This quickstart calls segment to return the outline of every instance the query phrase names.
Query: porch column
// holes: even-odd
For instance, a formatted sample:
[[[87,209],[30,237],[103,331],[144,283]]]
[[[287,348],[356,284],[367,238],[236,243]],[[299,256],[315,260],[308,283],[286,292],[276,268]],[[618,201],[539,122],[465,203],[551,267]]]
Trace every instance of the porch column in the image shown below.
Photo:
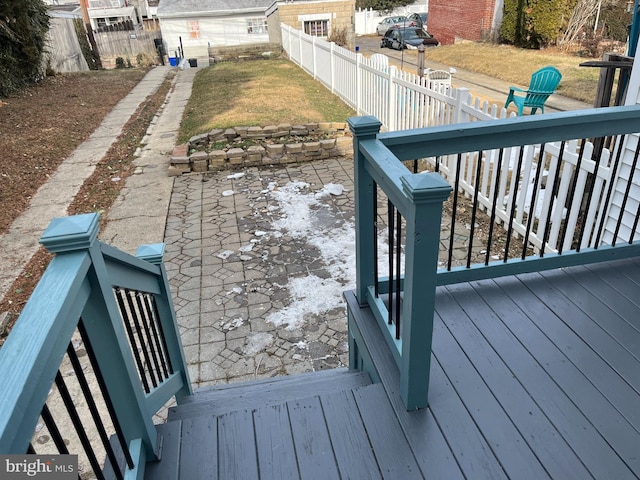
[[[401,317],[401,334],[402,346],[400,372],[400,393],[408,411],[428,406],[428,392],[435,300],[440,233],[442,214],[442,205],[451,193],[451,186],[437,173],[409,175],[401,178],[404,191],[413,205],[406,216],[406,233],[404,299]]]
[[[381,122],[371,115],[363,117],[352,117],[347,120],[353,135],[354,165],[355,213],[356,257],[356,295],[359,305],[363,307],[366,303],[367,288],[374,284],[374,237],[375,217],[374,190],[376,186],[371,176],[365,169],[366,159],[360,152],[359,145],[361,141],[374,139],[380,130]]]

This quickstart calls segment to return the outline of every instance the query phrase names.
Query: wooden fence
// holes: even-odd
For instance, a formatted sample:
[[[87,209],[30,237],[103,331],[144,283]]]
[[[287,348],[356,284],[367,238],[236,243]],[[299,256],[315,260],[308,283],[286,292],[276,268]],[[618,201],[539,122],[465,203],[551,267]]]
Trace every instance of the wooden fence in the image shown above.
[[[139,54],[143,55],[146,59],[154,59],[159,61],[157,50],[154,40],[162,38],[160,31],[147,31],[138,29],[131,31],[99,32],[94,33],[96,42],[104,68],[111,68],[115,67],[116,58],[121,56],[127,63],[127,59],[135,67],[137,63],[137,58]]]

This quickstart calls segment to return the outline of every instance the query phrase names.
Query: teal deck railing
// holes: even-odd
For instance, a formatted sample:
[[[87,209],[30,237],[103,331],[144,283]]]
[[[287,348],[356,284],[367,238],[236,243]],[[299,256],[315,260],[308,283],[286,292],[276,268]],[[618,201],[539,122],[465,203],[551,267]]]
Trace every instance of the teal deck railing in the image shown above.
[[[69,359],[85,395],[80,403],[88,403],[90,410],[85,418],[80,408],[65,401],[65,408],[82,444],[95,475],[100,479],[104,450],[111,461],[108,467],[116,478],[143,478],[145,462],[157,459],[160,446],[152,416],[174,397],[178,402],[192,391],[180,339],[166,273],[162,261],[164,244],[141,246],[134,257],[98,241],[98,215],[89,214],[54,219],[41,237],[40,243],[55,255],[0,351],[0,452],[7,454],[42,453],[31,442],[36,426],[43,418],[60,454],[67,449],[51,419],[56,413],[55,408],[46,406],[50,391],[59,390],[63,398],[67,388],[62,371],[70,371]],[[97,381],[87,381],[74,352],[72,340],[78,342],[78,331],[89,355]],[[109,446],[111,434],[120,439],[120,453],[129,465],[118,467],[116,456]],[[82,430],[96,424],[99,435],[92,436]],[[107,432],[103,425],[112,424],[115,431]],[[93,438],[101,438],[101,445],[92,445]],[[70,432],[64,431],[64,439],[69,438]]]
[[[356,117],[348,119],[354,138],[356,206],[356,295],[360,307],[370,308],[384,334],[391,352],[400,370],[400,392],[407,409],[424,408],[428,403],[428,388],[436,286],[640,255],[637,204],[638,191],[633,186],[640,148],[640,105],[481,122],[385,133],[379,133],[381,123],[374,117]],[[497,260],[438,268],[439,251],[444,244],[453,245],[454,228],[449,233],[451,242],[440,241],[443,206],[453,189],[439,173],[412,173],[404,163],[427,158],[427,163],[438,164],[441,158],[459,158],[474,155],[476,159],[503,158],[504,152],[513,147],[520,150],[520,162],[524,146],[535,146],[538,172],[546,168],[545,145],[561,142],[557,150],[563,151],[565,143],[578,141],[584,144],[593,139],[604,139],[595,144],[611,144],[612,152],[607,189],[598,178],[592,182],[601,188],[594,194],[593,186],[581,195],[558,195],[559,188],[571,189],[573,183],[553,184],[553,178],[547,180],[547,190],[555,195],[546,208],[573,211],[568,203],[577,202],[575,218],[563,218],[563,229],[577,232],[578,241],[568,242],[572,248],[545,251],[543,242],[537,254],[528,254],[525,234],[523,254],[511,259],[506,252]],[[494,218],[495,207],[478,208],[474,197],[469,243],[469,260],[471,256],[476,215],[485,214]],[[497,174],[498,169],[493,163],[482,166],[479,159],[467,180],[480,184],[484,167],[488,176]],[[389,229],[388,263],[379,261],[381,223]],[[355,338],[350,337],[351,367],[368,369],[365,359],[358,357],[359,347]],[[516,185],[519,181],[518,154],[511,153],[517,166],[507,174]],[[600,158],[583,158],[583,151],[577,161],[595,163],[592,172],[600,171]],[[517,236],[511,226],[514,219],[502,218],[508,237]],[[530,214],[531,219],[524,222],[526,233],[539,219]],[[585,247],[584,236],[598,239]],[[584,203],[596,205],[592,210],[583,208]],[[591,224],[600,224],[600,230],[592,230]],[[386,221],[380,210],[387,211]],[[496,191],[487,198],[497,198]],[[567,168],[555,164],[554,169]],[[600,203],[593,201],[596,194]],[[570,220],[577,224],[567,226]]]

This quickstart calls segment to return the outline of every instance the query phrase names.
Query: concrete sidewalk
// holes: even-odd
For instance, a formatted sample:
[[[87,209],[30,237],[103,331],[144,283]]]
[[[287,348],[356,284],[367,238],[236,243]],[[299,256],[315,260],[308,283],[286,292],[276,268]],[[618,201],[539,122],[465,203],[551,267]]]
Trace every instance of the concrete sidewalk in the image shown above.
[[[39,248],[38,240],[53,217],[67,216],[67,209],[86,179],[94,172],[96,164],[101,160],[120,134],[124,126],[145,99],[156,91],[171,71],[170,67],[156,67],[150,71],[128,95],[107,115],[98,129],[67,158],[50,178],[37,192],[31,200],[29,208],[13,222],[8,232],[0,236],[0,250],[2,257],[0,264],[0,300],[5,296],[9,288],[21,273],[26,265]]]

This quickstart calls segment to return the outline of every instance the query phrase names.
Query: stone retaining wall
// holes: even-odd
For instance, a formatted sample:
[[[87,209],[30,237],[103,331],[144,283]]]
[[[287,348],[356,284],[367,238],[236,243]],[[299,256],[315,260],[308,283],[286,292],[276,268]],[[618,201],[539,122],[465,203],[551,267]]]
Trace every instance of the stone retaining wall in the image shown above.
[[[177,176],[185,173],[215,171],[240,167],[305,162],[319,159],[344,157],[353,159],[353,144],[347,123],[316,123],[301,125],[282,124],[277,126],[229,128],[225,130],[215,129],[207,133],[192,137],[187,143],[176,146],[171,157],[168,172],[169,176]],[[233,141],[255,141],[256,145],[245,148],[233,148]],[[211,144],[226,142],[230,147],[223,149],[211,149]],[[311,141],[295,141],[301,137]]]

